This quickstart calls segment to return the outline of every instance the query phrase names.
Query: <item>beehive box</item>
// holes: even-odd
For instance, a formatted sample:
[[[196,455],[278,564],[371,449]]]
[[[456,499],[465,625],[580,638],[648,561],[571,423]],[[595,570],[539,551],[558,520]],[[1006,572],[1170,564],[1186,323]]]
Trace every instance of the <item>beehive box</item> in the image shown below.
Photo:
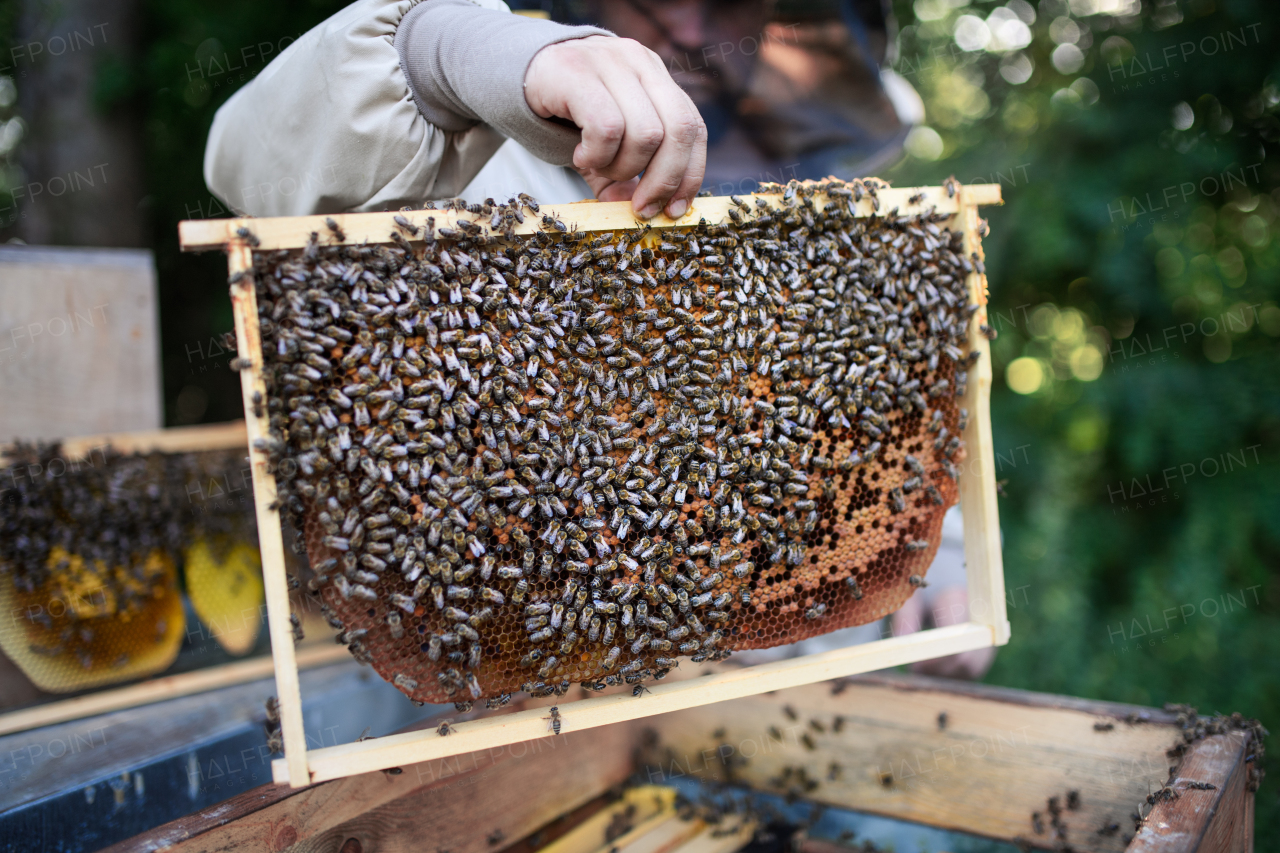
[[[503,702],[517,689],[544,696],[581,681],[598,688],[660,677],[685,655],[695,662],[871,621],[895,610],[923,581],[947,506],[962,497],[971,591],[981,621],[690,684],[657,687],[644,704],[609,695],[564,709],[596,724],[1007,641],[986,399],[989,388],[978,204],[999,201],[994,187],[893,189],[870,180],[775,187],[748,198],[703,198],[678,222],[635,223],[626,204],[586,203],[539,210],[534,203],[380,214],[182,223],[183,248],[228,247],[241,360],[289,778],[295,784],[404,760],[362,744],[307,762],[302,746],[283,595],[278,509],[304,531],[320,592],[355,652],[413,699]],[[539,724],[518,716],[473,723],[456,734],[500,744],[532,736]],[[422,747],[449,752],[477,745],[452,741]]]
[[[787,849],[810,853],[857,853],[869,839],[879,849],[930,851],[1033,849],[1093,853],[1245,853],[1252,850],[1254,794],[1262,780],[1263,743],[1258,723],[1238,716],[1205,718],[1182,706],[1157,709],[919,676],[874,674],[812,685],[580,732],[569,719],[559,738],[479,751],[321,783],[303,790],[268,784],[112,847],[109,851],[162,850],[180,853],[274,849],[321,851],[411,851],[440,848],[463,853],[563,853],[569,839],[581,851],[681,849],[678,843],[632,845],[594,816],[627,808],[646,788],[617,791],[624,784],[678,785],[693,797],[691,779],[707,782],[702,792],[794,802],[791,821],[807,827]],[[751,820],[739,812],[715,824],[724,831]],[[414,727],[430,731],[438,721],[428,719]],[[651,811],[637,808],[637,829]],[[553,701],[522,699],[524,707]],[[750,810],[770,823],[763,807]],[[591,837],[572,839],[578,828]]]

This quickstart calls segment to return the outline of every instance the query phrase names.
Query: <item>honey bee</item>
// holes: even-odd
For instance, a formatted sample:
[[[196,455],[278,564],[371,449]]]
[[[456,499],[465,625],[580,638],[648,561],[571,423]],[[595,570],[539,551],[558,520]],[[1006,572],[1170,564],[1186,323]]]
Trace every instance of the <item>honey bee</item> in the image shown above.
[[[901,487],[894,487],[889,493],[891,507],[895,513],[901,513],[906,511],[906,504],[903,495],[903,491]]]
[[[416,236],[419,232],[418,226],[414,225],[406,218],[398,214],[393,217],[395,224],[412,236]]]
[[[549,728],[555,736],[561,734],[562,718],[557,706],[551,707],[549,716],[543,718],[549,720]]]

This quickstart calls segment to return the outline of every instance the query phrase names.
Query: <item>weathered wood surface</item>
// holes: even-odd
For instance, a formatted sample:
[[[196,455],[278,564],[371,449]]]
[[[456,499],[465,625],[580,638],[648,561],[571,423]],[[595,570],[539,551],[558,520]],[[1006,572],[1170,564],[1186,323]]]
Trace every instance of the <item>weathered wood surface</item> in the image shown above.
[[[31,730],[0,737],[0,850],[78,850],[77,839],[106,846],[269,782],[271,755],[263,736],[264,701],[275,692],[272,679],[266,678],[222,689],[213,694],[199,694]],[[427,716],[404,701],[396,702],[397,692],[352,661],[302,672],[304,690],[308,698],[308,742],[314,745],[357,736],[367,724],[380,733],[401,728]],[[22,838],[22,844],[5,844],[5,840]]]
[[[751,842],[756,828],[754,823],[747,821],[724,829],[713,826],[707,826],[679,847],[672,853],[731,853],[742,848]]]
[[[601,795],[636,769],[641,781],[662,784],[682,775],[696,774],[785,794],[801,766],[819,786],[803,795],[820,803],[1050,849],[1058,845],[1047,800],[1057,797],[1067,841],[1077,851],[1124,851],[1135,826],[1130,816],[1149,793],[1160,790],[1172,761],[1165,751],[1183,740],[1173,713],[1128,705],[953,682],[923,676],[871,675],[686,710],[640,722],[566,733],[553,741],[539,741],[404,766],[399,776],[376,771],[295,790],[268,786],[119,845],[116,850],[164,850],[166,844],[181,852],[281,849],[340,851],[349,837],[360,841],[363,850],[434,850],[437,844],[456,853],[487,853],[487,837],[499,828],[509,843],[528,835]],[[1184,830],[1181,846],[1136,847],[1128,853],[1205,853],[1250,850],[1253,795],[1247,789],[1242,734],[1208,739],[1191,749],[1173,786],[1181,791],[1188,780],[1218,784],[1218,791],[1187,791],[1146,820],[1152,832],[1186,805],[1194,814],[1176,818],[1203,827],[1199,834]],[[553,853],[593,853],[564,834]],[[1078,808],[1066,808],[1071,791],[1080,792]]]
[[[1253,848],[1253,793],[1248,790],[1248,766],[1245,759],[1250,734],[1240,731],[1211,736],[1195,744],[1184,759],[1169,787],[1176,793],[1176,799],[1157,801],[1145,815],[1142,827],[1125,853],[1249,853]],[[1196,789],[1191,783],[1214,785],[1213,789]]]
[[[434,210],[416,210],[399,212],[355,213],[294,217],[199,220],[179,222],[180,245],[184,251],[203,251],[243,242],[236,230],[247,227],[260,242],[260,249],[302,248],[315,232],[322,245],[338,243],[325,221],[331,218],[344,232],[346,244],[392,242],[389,235],[395,231],[411,241],[415,238],[396,223],[396,217],[402,217],[415,227],[422,227],[430,217],[436,227],[454,227],[459,219],[489,224],[486,218],[465,212]],[[999,184],[966,185],[954,197],[940,187],[888,188],[878,190],[879,213],[884,215],[896,208],[900,215],[911,215],[933,209],[940,213],[956,213],[962,203],[983,205],[1002,204]],[[636,220],[630,202],[585,202],[542,206],[539,215],[526,211],[524,222],[514,229],[519,236],[542,230],[541,215],[549,215],[574,230],[591,231],[629,229],[645,223]],[[704,220],[711,225],[728,221],[730,197],[696,198],[690,210],[677,221],[660,214],[647,222],[654,228],[693,226]],[[876,211],[869,196],[857,204],[858,216],[870,216]],[[776,202],[777,194],[763,196]],[[919,196],[917,201],[909,204],[909,199]]]
[[[1162,712],[1098,703],[1071,702],[1076,707],[1057,707],[1043,701],[1018,702],[1016,691],[1000,691],[998,698],[984,698],[985,688],[967,685],[967,692],[951,692],[938,680],[915,678],[898,685],[895,679],[881,677],[845,682],[835,696],[831,685],[817,685],[740,700],[732,705],[694,709],[646,721],[658,733],[659,747],[644,754],[641,778],[656,784],[687,774],[733,781],[782,794],[792,791],[822,803],[924,824],[1052,849],[1058,843],[1047,801],[1056,796],[1068,842],[1074,850],[1121,853],[1134,829],[1131,813],[1139,802],[1162,785],[1171,762],[1164,752],[1181,740],[1181,733]],[[1159,722],[1128,724],[1122,718],[1143,713]],[[1079,807],[1067,809],[1070,791],[1078,791]],[[1108,731],[1095,730],[1095,723],[1114,726]],[[1098,832],[1115,823],[1115,831]]]
[[[539,741],[403,766],[398,774],[378,772],[353,776],[299,790],[271,784],[107,849],[115,853],[143,853],[165,850],[175,853],[213,853],[217,851],[340,851],[349,838],[357,838],[363,851],[416,851],[442,848],[455,853],[490,853],[489,837],[517,840],[624,781],[632,769],[632,729],[626,725],[562,735],[553,741]]]
[[[132,250],[0,246],[0,388],[4,389],[5,405],[0,408],[0,443],[115,431],[157,429],[162,425],[161,388],[155,270],[150,251]]]

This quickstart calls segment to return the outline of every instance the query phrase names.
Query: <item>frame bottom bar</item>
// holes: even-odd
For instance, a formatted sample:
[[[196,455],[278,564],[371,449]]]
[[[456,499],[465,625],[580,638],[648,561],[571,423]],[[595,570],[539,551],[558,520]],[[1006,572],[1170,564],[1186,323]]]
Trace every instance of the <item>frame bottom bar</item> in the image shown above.
[[[969,622],[825,652],[703,676],[668,684],[652,684],[650,693],[638,699],[626,693],[579,700],[559,705],[563,733],[617,723],[777,690],[863,673],[907,663],[1002,644],[991,625]],[[432,729],[306,751],[310,780],[292,780],[285,758],[272,761],[273,781],[297,787],[356,774],[388,769],[551,736],[544,707],[511,714],[458,723],[449,737],[440,737]]]

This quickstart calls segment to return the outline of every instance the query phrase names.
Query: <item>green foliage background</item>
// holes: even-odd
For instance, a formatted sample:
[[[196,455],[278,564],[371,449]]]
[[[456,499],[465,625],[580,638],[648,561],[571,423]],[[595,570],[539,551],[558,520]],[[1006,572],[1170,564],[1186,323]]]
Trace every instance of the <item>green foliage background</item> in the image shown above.
[[[1023,688],[1144,704],[1191,703],[1205,712],[1237,710],[1280,727],[1280,464],[1280,308],[1277,165],[1277,6],[1249,0],[1144,3],[1140,14],[1126,17],[1068,15],[1107,4],[1038,2],[1030,46],[1021,51],[1035,66],[1029,80],[1013,85],[1000,73],[1010,54],[956,50],[952,28],[964,13],[988,18],[998,3],[896,2],[902,33],[897,68],[922,94],[929,124],[944,142],[941,160],[910,158],[887,175],[898,185],[936,183],[947,176],[1001,183],[1006,205],[987,211],[992,233],[985,246],[998,338],[993,344],[995,445],[1007,484],[1000,505],[1013,640],[1000,652],[987,681]],[[1054,68],[1052,22],[1061,15],[1092,31],[1082,67],[1071,75]],[[1280,847],[1275,757],[1263,763],[1273,774],[1258,793],[1257,850]],[[1005,380],[1011,362],[1033,357],[1047,374],[1039,391],[1018,395]],[[1092,374],[1083,347],[1104,352],[1101,374],[1087,382],[1072,373]]]
[[[995,444],[1006,484],[1001,507],[1013,642],[1000,651],[988,681],[1022,688],[1146,704],[1186,701],[1206,712],[1236,710],[1280,727],[1280,347],[1280,232],[1280,172],[1270,156],[1280,141],[1280,8],[1266,0],[1010,0],[1005,7],[1030,20],[1031,43],[1017,50],[960,50],[952,34],[965,14],[999,24],[1000,4],[983,0],[894,0],[901,34],[895,67],[923,96],[930,133],[917,132],[908,158],[884,175],[898,185],[935,184],[952,173],[964,182],[1000,182],[1007,204],[988,211],[987,266],[998,338],[993,345]],[[227,420],[240,415],[237,384],[213,338],[231,327],[222,256],[178,254],[176,221],[222,214],[200,177],[204,141],[215,109],[284,45],[343,5],[335,0],[146,0],[144,53],[135,67],[103,66],[98,108],[128,104],[145,110],[153,243],[160,272],[167,422]],[[1280,847],[1280,787],[1274,757],[1265,762],[1273,777],[1258,793],[1257,850]],[[13,158],[0,156],[0,176],[16,183]],[[1071,19],[1083,63],[1054,41],[1072,41]],[[12,4],[0,24],[12,33]]]

